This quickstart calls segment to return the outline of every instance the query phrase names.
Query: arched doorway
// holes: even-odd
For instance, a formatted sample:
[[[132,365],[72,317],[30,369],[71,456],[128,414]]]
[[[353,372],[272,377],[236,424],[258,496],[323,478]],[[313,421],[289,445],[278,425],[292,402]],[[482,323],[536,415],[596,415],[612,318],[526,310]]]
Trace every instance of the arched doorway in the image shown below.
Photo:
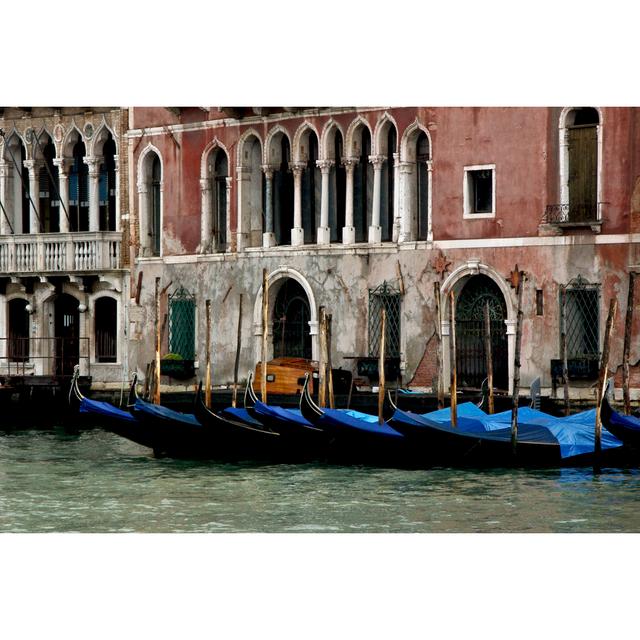
[[[485,304],[489,304],[492,345],[492,355],[494,388],[508,390],[508,346],[505,321],[507,313],[504,297],[496,283],[488,276],[480,274],[469,278],[458,296],[456,303],[456,361],[458,385],[462,387],[479,388],[487,375],[484,340],[484,312]]]
[[[311,316],[309,304],[305,291],[297,281],[288,277],[281,286],[276,296],[273,315],[273,349],[274,357],[296,357],[312,359],[312,345],[309,327]]]
[[[55,342],[54,365],[53,370],[55,375],[72,375],[74,365],[79,364],[79,340],[80,334],[78,300],[69,294],[62,294],[56,298],[54,305],[54,328]]]

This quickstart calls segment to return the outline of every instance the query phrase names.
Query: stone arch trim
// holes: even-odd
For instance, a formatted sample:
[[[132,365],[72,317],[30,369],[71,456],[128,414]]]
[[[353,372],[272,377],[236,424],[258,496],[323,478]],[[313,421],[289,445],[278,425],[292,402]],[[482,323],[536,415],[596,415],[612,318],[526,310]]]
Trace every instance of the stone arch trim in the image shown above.
[[[308,299],[310,312],[309,331],[312,341],[312,359],[317,359],[318,349],[317,341],[318,321],[317,303],[313,290],[306,277],[300,272],[290,267],[285,266],[281,266],[268,275],[269,289],[269,298],[270,308],[273,309],[273,304],[280,288],[272,286],[279,282],[283,285],[283,281],[289,278],[293,279],[299,283],[303,289]],[[257,359],[260,359],[260,352],[262,336],[262,305],[263,293],[261,284],[257,292],[254,305],[253,320],[253,334],[257,341],[255,345]]]
[[[331,159],[338,163],[340,162],[340,158],[333,158],[333,151],[330,146],[335,138],[335,132],[339,132],[342,136],[344,145],[345,136],[340,124],[331,117],[324,125],[319,142],[320,146],[320,159],[322,160]]]
[[[202,153],[200,171],[200,178],[204,180],[208,178],[207,169],[208,161],[210,154],[219,149],[223,151],[227,157],[229,176],[231,173],[231,162],[230,155],[225,145],[220,142],[217,138],[215,138],[206,145]]]
[[[78,141],[82,141],[85,145],[85,149],[88,154],[88,144],[83,135],[82,132],[74,122],[70,127],[65,133],[61,142],[60,145],[59,155],[62,157],[72,157],[72,151],[73,147],[70,148],[67,156],[66,152],[69,145],[74,132],[78,134]]]
[[[44,147],[43,140],[43,136],[47,135],[53,144],[56,152],[56,156],[58,155],[58,151],[53,133],[48,130],[46,126],[42,126],[37,133],[33,129],[33,140],[32,144],[33,148],[32,155],[34,159],[41,160],[43,159],[43,153]]]
[[[291,147],[291,138],[288,132],[284,127],[280,125],[275,125],[268,133],[264,143],[263,150],[263,164],[268,165],[270,164],[270,151],[273,144],[274,140],[279,134],[283,134],[287,139]],[[293,148],[292,150],[292,158],[293,156]]]
[[[429,144],[429,160],[432,161],[433,150],[431,136],[426,126],[419,122],[418,118],[416,118],[413,123],[406,127],[400,142],[400,162],[414,162],[416,157],[411,157],[410,148],[410,144],[415,143],[414,136],[417,140],[417,137],[421,131],[426,134]]]
[[[251,137],[255,137],[259,142],[261,150],[261,157],[264,157],[264,153],[265,145],[259,132],[255,128],[250,128],[241,135],[237,143],[237,149],[236,166],[241,167],[245,166],[243,157],[245,146]]]
[[[361,125],[367,128],[371,136],[373,146],[373,133],[370,124],[363,116],[359,115],[350,123],[346,133],[345,148],[345,155],[350,157],[355,155],[353,150],[354,138],[356,132]]]
[[[376,125],[372,139],[372,154],[377,155],[381,154],[382,140],[383,131],[386,129],[387,124],[389,124],[395,128],[396,134],[399,134],[397,122],[389,113],[385,111],[378,121]],[[393,149],[390,153],[397,153],[397,149]]]
[[[91,140],[90,147],[87,151],[88,151],[88,155],[92,156],[96,155],[96,148],[101,137],[104,131],[111,133],[114,142],[116,147],[116,157],[119,152],[119,143],[118,138],[112,127],[109,126],[104,118],[93,135]],[[104,141],[101,145],[104,146]]]
[[[307,120],[300,124],[294,135],[292,147],[292,162],[306,162],[307,158],[302,158],[300,149],[302,140],[304,136],[311,132],[315,133],[319,148],[319,155],[321,150],[320,143],[321,138],[315,126]]]
[[[23,135],[14,127],[9,134],[8,134],[2,139],[0,143],[0,147],[2,150],[2,159],[11,161],[11,157],[7,151],[7,143],[11,144],[13,138],[15,137],[18,143],[23,145],[25,149],[26,154],[26,159],[29,159],[30,156],[29,151],[29,146],[26,142]]]
[[[147,144],[140,154],[137,163],[137,188],[139,192],[145,183],[145,165],[151,152],[155,153],[158,157],[160,161],[161,171],[161,191],[163,186],[165,174],[164,173],[164,166],[162,154],[157,147],[150,143]]]
[[[468,278],[480,274],[488,276],[497,285],[503,296],[505,302],[507,313],[506,323],[515,322],[516,318],[516,310],[513,303],[511,291],[509,286],[502,275],[493,268],[476,260],[468,260],[466,263],[459,266],[448,276],[441,286],[441,295],[444,299],[452,290],[456,295],[460,292]],[[449,314],[448,305],[443,304],[443,319],[449,320]]]

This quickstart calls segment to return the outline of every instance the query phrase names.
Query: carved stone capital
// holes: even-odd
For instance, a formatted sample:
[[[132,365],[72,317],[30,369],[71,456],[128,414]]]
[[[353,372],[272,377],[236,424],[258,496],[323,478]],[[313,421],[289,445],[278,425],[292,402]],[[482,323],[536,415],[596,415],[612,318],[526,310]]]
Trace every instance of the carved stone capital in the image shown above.
[[[356,157],[345,157],[341,158],[341,163],[345,168],[348,172],[353,170],[358,163],[359,161],[360,160]]]
[[[261,166],[261,167],[266,179],[269,180],[273,179],[273,174],[275,170],[275,168],[273,165],[265,164]]]
[[[89,168],[89,176],[94,178],[99,176],[100,162],[100,158],[92,156],[83,156],[83,161]]]
[[[297,162],[293,162],[289,164],[290,169],[293,173],[296,178],[302,175],[302,173],[306,168],[306,163]]]
[[[23,161],[24,167],[28,169],[30,178],[36,177],[39,170],[43,165],[43,161],[31,159]]]
[[[53,163],[58,169],[59,175],[67,175],[68,170],[70,166],[69,160],[65,158],[54,158]]]
[[[370,155],[368,158],[370,163],[373,165],[375,170],[379,170],[383,167],[382,166],[386,160],[386,157],[382,155]]]
[[[322,174],[328,174],[331,168],[332,167],[333,167],[335,163],[333,160],[326,159],[324,160],[317,160],[316,162],[316,166],[320,169]]]

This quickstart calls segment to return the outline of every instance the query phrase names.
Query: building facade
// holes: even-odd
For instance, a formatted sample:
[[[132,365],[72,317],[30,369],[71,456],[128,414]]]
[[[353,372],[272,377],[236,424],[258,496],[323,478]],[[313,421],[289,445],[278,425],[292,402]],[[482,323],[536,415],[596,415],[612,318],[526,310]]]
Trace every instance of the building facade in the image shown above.
[[[126,333],[126,312],[129,282],[128,259],[128,227],[123,231],[122,219],[126,219],[128,198],[127,147],[120,142],[128,124],[127,111],[119,108],[5,108],[0,109],[0,272],[0,374],[60,377],[72,374],[74,364],[79,363],[82,375],[90,375],[96,387],[121,384],[128,376]]]
[[[214,383],[223,384],[232,380],[240,295],[243,301],[241,371],[253,368],[261,350],[262,269],[267,269],[270,286],[269,357],[284,355],[318,358],[318,310],[321,305],[333,316],[333,364],[353,370],[355,358],[377,354],[380,338],[379,309],[384,306],[390,321],[387,344],[391,354],[399,357],[404,383],[421,389],[434,387],[438,333],[444,346],[444,380],[449,376],[450,293],[455,304],[458,381],[465,386],[478,386],[486,373],[482,340],[482,319],[485,303],[489,302],[496,385],[506,391],[513,385],[517,300],[512,271],[524,271],[521,381],[525,387],[538,375],[547,389],[555,384],[553,360],[560,359],[560,328],[564,321],[574,395],[591,394],[610,298],[619,300],[611,361],[620,364],[629,273],[640,265],[640,166],[637,109],[582,107],[552,108],[426,108],[226,109],[131,109],[128,138],[133,188],[130,192],[132,291],[141,285],[130,311],[130,359],[142,372],[153,356],[154,344],[148,330],[154,316],[154,279],[159,276],[168,296],[162,302],[169,329],[164,332],[163,353],[182,351],[197,364],[204,363],[205,300],[212,300]],[[637,338],[631,345],[632,370],[640,357]],[[436,309],[436,287],[441,299],[440,321]],[[191,311],[178,313],[188,298]],[[636,315],[633,327],[635,337],[640,324]]]

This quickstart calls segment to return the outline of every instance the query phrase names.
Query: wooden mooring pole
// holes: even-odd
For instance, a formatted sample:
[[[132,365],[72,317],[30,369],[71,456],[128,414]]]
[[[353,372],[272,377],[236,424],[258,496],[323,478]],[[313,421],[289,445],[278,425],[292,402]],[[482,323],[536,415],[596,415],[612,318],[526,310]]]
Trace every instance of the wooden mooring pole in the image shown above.
[[[561,285],[560,290],[561,303],[560,312],[560,340],[561,346],[562,368],[565,412],[565,416],[568,416],[570,412],[569,389],[568,368],[568,352],[567,345],[566,322],[566,287]]]
[[[154,404],[160,404],[160,362],[161,340],[160,313],[160,277],[156,277],[155,282],[155,335],[156,339],[155,350],[155,365],[154,378],[155,384],[154,388],[153,401]]]
[[[623,357],[622,380],[623,389],[624,409],[626,415],[630,415],[631,411],[629,384],[629,361],[633,318],[634,302],[634,289],[636,273],[631,271],[629,275],[628,295],[625,322],[625,327]]]
[[[326,315],[324,306],[320,306],[319,311],[319,353],[318,376],[318,407],[326,407],[326,349],[327,345],[326,322]]]
[[[440,286],[438,282],[434,282],[434,296],[436,311],[436,319],[437,357],[437,387],[438,409],[444,408],[444,388],[443,365],[442,332],[442,320],[441,303]]]
[[[487,372],[487,380],[489,396],[488,397],[488,413],[493,415],[494,411],[493,375],[491,330],[489,306],[488,302],[486,302],[484,310],[484,330],[485,352]]]
[[[384,420],[383,413],[383,409],[385,389],[385,346],[386,324],[386,311],[384,306],[381,311],[381,334],[378,369],[379,369],[378,409],[378,420],[379,424],[383,424]]]
[[[263,271],[262,296],[262,342],[261,365],[261,399],[263,403],[267,404],[267,366],[266,362],[267,354],[268,328],[268,308],[269,304],[268,277],[267,270],[265,267]]]
[[[239,300],[238,327],[237,330],[237,340],[235,361],[234,368],[233,390],[232,401],[232,406],[236,409],[237,403],[238,375],[241,345],[241,335],[242,313],[242,301],[243,297],[240,293]]]
[[[517,292],[517,308],[516,331],[515,347],[514,368],[513,393],[512,398],[511,440],[512,453],[515,455],[517,447],[518,423],[519,391],[520,383],[520,363],[523,313],[522,310],[522,301],[524,278],[524,272],[520,272],[518,279]]]
[[[208,298],[205,302],[206,314],[206,362],[205,385],[205,403],[208,408],[211,408],[211,302]]]
[[[333,409],[335,408],[335,403],[332,370],[332,357],[331,353],[332,349],[332,314],[325,314],[326,332],[326,349],[327,363],[326,367],[327,373],[327,378],[329,401],[329,407]]]
[[[597,402],[596,407],[595,430],[594,457],[594,471],[599,472],[600,468],[601,444],[602,427],[601,412],[601,408],[607,382],[608,367],[610,350],[610,341],[613,323],[615,318],[617,307],[617,299],[613,297],[610,301],[609,309],[605,332],[602,356],[600,367],[597,391]]]
[[[454,294],[452,290],[449,295],[450,319],[450,339],[449,350],[451,374],[450,379],[450,401],[451,421],[452,427],[457,427],[457,380],[456,331]]]

